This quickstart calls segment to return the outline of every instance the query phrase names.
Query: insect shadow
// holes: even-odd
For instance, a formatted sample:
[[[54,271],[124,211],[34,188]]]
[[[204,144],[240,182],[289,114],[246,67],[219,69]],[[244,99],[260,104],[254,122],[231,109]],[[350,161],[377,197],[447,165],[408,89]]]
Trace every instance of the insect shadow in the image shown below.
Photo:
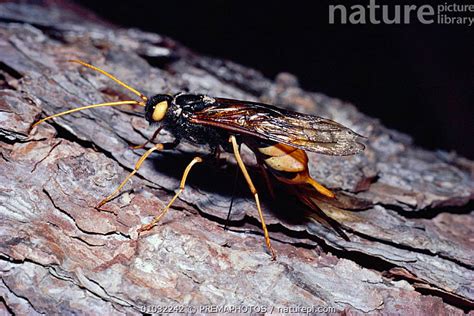
[[[234,201],[232,212],[241,212],[239,200],[245,199],[252,200],[253,198],[244,179],[240,174],[236,173],[239,166],[222,158],[218,159],[212,155],[203,155],[204,161],[194,168],[191,172],[186,184],[185,190],[189,190],[192,187],[198,188],[207,195],[209,195],[209,199],[219,200],[219,204],[223,205],[227,202],[229,208],[233,197]],[[262,203],[267,210],[275,217],[288,223],[297,224],[304,224],[309,221],[304,215],[305,207],[301,202],[286,193],[284,187],[277,183],[272,183],[274,189],[276,194],[272,197],[263,178],[261,170],[257,167],[247,166],[248,170],[262,199]],[[170,151],[168,152],[161,152],[152,158],[154,169],[161,174],[176,179],[176,189],[178,189],[179,181],[182,177],[183,169],[196,155],[196,153],[183,152],[179,151]],[[220,216],[214,219],[226,225],[228,220]],[[229,220],[234,225],[242,224],[240,220],[232,220],[232,215]]]

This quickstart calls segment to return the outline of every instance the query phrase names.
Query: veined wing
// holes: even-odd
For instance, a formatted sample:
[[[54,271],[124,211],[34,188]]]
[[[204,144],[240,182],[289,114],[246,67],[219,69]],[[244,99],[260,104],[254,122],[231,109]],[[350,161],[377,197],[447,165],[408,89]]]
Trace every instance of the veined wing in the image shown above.
[[[218,127],[240,134],[254,136],[266,140],[279,142],[305,150],[330,155],[352,155],[363,151],[365,146],[357,140],[363,137],[350,129],[334,121],[313,115],[308,115],[281,109],[265,104],[221,98],[215,98],[215,102],[202,110],[194,112],[189,119],[194,123]]]

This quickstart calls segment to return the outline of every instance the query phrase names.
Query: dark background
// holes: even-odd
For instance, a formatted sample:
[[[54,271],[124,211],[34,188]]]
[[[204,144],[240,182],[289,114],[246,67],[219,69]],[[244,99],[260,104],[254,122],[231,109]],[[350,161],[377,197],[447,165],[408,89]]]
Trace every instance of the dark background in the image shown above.
[[[107,1],[77,0],[79,4],[88,7],[107,20],[126,27],[136,27],[170,36],[197,52],[232,60],[259,70],[272,79],[277,73],[285,71],[295,74],[305,89],[324,93],[353,103],[364,113],[379,118],[386,126],[411,134],[416,144],[432,149],[454,150],[467,157],[474,158],[474,143],[471,139],[474,135],[473,109],[474,101],[474,26],[460,25],[422,25],[413,17],[410,25],[329,25],[328,20],[328,5],[341,3],[334,1],[286,1],[284,5],[272,2],[210,1]],[[367,5],[368,1],[360,0],[360,4]],[[380,0],[376,4],[385,4]]]

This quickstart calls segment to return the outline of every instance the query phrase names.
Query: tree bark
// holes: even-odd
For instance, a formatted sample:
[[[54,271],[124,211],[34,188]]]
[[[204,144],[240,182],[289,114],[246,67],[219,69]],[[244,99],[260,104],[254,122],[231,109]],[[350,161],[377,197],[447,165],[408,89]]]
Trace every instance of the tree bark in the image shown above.
[[[256,71],[228,61],[202,56],[163,36],[107,24],[84,10],[66,3],[45,1],[43,5],[33,4],[0,3],[0,274],[1,314],[83,313],[133,314],[170,311],[205,312],[209,306],[258,312],[285,312],[284,307],[294,307],[295,311],[304,312],[303,308],[332,307],[318,311],[346,313],[463,314],[473,308],[474,254],[472,244],[474,221],[472,207],[474,163],[453,153],[427,151],[414,145],[410,137],[384,127],[380,122],[361,113],[352,105],[319,93],[303,91],[291,75],[281,73],[274,82]],[[83,105],[111,101],[133,99],[133,95],[104,76],[66,60],[82,59],[106,70],[147,95],[188,91],[230,98],[261,101],[333,119],[367,136],[365,153],[349,157],[336,157],[310,154],[311,176],[350,201],[364,201],[363,206],[350,202],[343,207],[319,200],[319,206],[330,216],[340,222],[351,241],[344,240],[332,230],[308,218],[288,219],[292,206],[273,207],[256,168],[251,173],[262,193],[264,213],[278,258],[272,262],[265,248],[254,200],[242,180],[236,194],[230,230],[223,230],[231,197],[235,163],[224,154],[225,164],[205,163],[196,167],[183,194],[160,224],[149,232],[138,235],[137,228],[146,223],[165,206],[177,188],[185,166],[196,154],[205,155],[207,149],[183,143],[174,151],[153,154],[119,196],[99,211],[93,206],[112,192],[133,168],[143,151],[130,149],[129,145],[142,143],[154,133],[143,117],[143,108],[130,106],[86,110],[52,120],[31,129],[33,123],[41,117]],[[252,166],[252,154],[244,149],[244,159]],[[164,131],[158,141],[170,141],[172,137]]]

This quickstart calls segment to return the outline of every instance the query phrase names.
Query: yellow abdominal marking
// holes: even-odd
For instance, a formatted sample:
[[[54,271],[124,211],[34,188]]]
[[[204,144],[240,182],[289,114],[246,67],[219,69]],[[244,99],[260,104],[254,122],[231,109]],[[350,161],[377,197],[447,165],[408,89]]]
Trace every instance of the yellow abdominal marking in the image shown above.
[[[296,148],[285,144],[279,143],[266,147],[258,148],[259,151],[263,154],[268,156],[277,157],[289,154],[298,149]]]
[[[307,166],[295,157],[291,155],[286,155],[284,156],[276,157],[272,157],[265,159],[265,163],[272,168],[279,171],[290,172],[300,172],[305,170]]]
[[[264,159],[264,163],[272,170],[290,173],[295,175],[292,178],[288,177],[284,177],[274,173],[274,176],[282,182],[294,185],[303,184],[309,184],[318,192],[330,198],[334,198],[335,194],[316,181],[310,176],[308,168],[308,157],[305,151],[285,144],[278,143],[267,147],[258,148],[258,151],[265,155],[270,157]]]
[[[301,172],[306,170],[308,161],[307,157],[304,151],[288,145],[279,143],[274,145],[257,149],[261,152],[261,153],[271,157],[265,158],[265,163],[270,167],[275,170],[287,172]]]

